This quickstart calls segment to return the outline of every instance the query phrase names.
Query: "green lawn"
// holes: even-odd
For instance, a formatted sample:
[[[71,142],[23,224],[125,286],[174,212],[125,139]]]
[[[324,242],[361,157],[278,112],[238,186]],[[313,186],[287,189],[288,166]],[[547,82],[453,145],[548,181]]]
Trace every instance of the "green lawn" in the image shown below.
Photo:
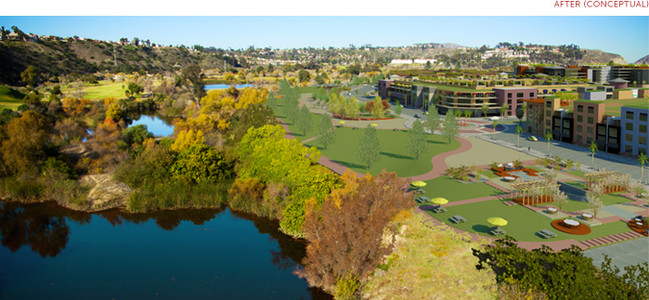
[[[95,85],[91,84],[86,84],[84,88],[85,94],[85,98],[92,100],[102,100],[107,97],[124,98],[125,96],[125,89],[128,84],[124,82],[112,82],[108,80],[104,80]],[[124,86],[124,89],[121,87]]]
[[[553,228],[550,219],[519,205],[505,206],[501,200],[489,200],[481,202],[455,206],[447,207],[448,212],[440,214],[429,212],[427,213],[446,224],[466,231],[475,233],[486,236],[493,236],[488,232],[492,226],[486,220],[491,217],[502,217],[508,221],[508,225],[502,227],[510,235],[519,241],[549,241],[535,234],[540,230],[545,229],[550,230],[558,235],[553,240],[558,240],[573,239],[581,241],[614,234],[625,232],[630,230],[626,224],[622,222],[614,222],[591,227],[592,232],[587,235],[573,235],[561,232]],[[467,222],[459,224],[452,223],[449,219],[454,215],[460,215],[467,219]]]
[[[396,172],[401,177],[405,177],[419,175],[430,171],[432,168],[431,158],[435,155],[442,153],[451,151],[459,147],[460,143],[456,140],[449,144],[440,135],[427,135],[428,141],[427,151],[420,155],[419,159],[415,159],[413,155],[409,153],[406,147],[409,133],[405,131],[381,130],[377,130],[377,134],[379,139],[381,152],[379,161],[373,164],[370,169],[370,174],[378,174],[383,169]],[[344,127],[335,129],[335,142],[326,149],[322,149],[320,143],[316,140],[306,144],[310,146],[318,147],[325,156],[358,172],[365,173],[367,172],[366,166],[360,160],[356,153],[359,146],[359,140],[363,129],[356,129]]]
[[[431,180],[425,181],[427,183],[426,187],[422,188],[425,192],[423,195],[431,199],[435,197],[441,197],[446,198],[450,202],[488,196],[493,196],[503,194],[503,192],[482,182],[466,183],[462,183],[447,176],[442,176]]]
[[[22,104],[22,100],[24,96],[24,94],[20,92],[5,85],[0,85],[0,108],[6,108],[15,109]]]
[[[584,178],[585,176],[585,172],[584,172],[577,170],[570,170],[566,172],[577,176],[581,178]]]

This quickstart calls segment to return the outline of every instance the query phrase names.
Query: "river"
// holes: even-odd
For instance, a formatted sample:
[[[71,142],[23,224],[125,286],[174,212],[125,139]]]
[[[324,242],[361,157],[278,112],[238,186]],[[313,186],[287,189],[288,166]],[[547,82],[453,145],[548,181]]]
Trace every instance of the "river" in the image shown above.
[[[0,202],[0,230],[2,246],[0,250],[0,298],[11,299],[193,299],[331,299],[319,289],[309,288],[305,280],[297,277],[294,273],[305,254],[305,243],[278,232],[278,222],[224,209],[177,210],[146,214],[126,214],[116,210],[93,214],[71,211],[51,203],[31,204]]]

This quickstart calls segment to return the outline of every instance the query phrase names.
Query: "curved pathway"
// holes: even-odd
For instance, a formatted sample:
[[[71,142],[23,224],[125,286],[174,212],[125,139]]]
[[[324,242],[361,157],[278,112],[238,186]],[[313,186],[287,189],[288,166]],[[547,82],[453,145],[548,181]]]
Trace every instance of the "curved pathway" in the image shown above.
[[[428,180],[444,175],[444,173],[447,168],[445,161],[446,158],[452,155],[464,152],[472,148],[472,144],[464,138],[458,137],[457,139],[461,144],[459,148],[449,152],[441,153],[435,156],[430,160],[433,166],[432,170],[426,173],[419,175],[408,177],[405,178],[415,181],[423,181]]]

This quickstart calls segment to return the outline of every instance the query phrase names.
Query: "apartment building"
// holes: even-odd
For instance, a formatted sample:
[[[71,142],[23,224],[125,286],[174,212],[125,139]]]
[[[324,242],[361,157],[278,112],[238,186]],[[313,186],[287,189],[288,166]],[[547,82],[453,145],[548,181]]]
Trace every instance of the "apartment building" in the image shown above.
[[[586,146],[597,139],[597,123],[602,122],[605,111],[605,103],[602,101],[598,101],[578,100],[573,103],[573,111],[575,128],[573,144],[574,143],[578,145]]]
[[[522,108],[523,102],[522,100],[537,99],[538,97],[538,89],[532,88],[510,87],[506,87],[504,88],[495,88],[493,89],[495,93],[497,100],[498,105],[502,107],[506,103],[509,108],[505,115],[512,116],[516,116],[516,110]]]
[[[643,153],[647,154],[649,135],[648,129],[649,125],[648,117],[649,113],[649,106],[623,106],[621,110],[621,147],[620,151],[631,154],[636,155]]]

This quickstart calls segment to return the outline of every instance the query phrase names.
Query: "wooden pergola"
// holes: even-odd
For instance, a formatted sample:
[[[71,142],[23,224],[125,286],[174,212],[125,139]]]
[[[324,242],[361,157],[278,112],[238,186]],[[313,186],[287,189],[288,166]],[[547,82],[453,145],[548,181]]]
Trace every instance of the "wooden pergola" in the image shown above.
[[[532,205],[550,202],[554,201],[554,197],[558,194],[559,190],[558,184],[549,182],[545,180],[535,180],[537,181],[515,182],[511,184],[511,191],[514,201],[523,205]]]
[[[624,174],[614,171],[600,171],[598,172],[588,173],[584,175],[585,181],[585,185],[587,189],[590,189],[592,185],[597,184],[602,184],[604,187],[606,193],[628,190],[630,185],[631,179],[630,174]]]

